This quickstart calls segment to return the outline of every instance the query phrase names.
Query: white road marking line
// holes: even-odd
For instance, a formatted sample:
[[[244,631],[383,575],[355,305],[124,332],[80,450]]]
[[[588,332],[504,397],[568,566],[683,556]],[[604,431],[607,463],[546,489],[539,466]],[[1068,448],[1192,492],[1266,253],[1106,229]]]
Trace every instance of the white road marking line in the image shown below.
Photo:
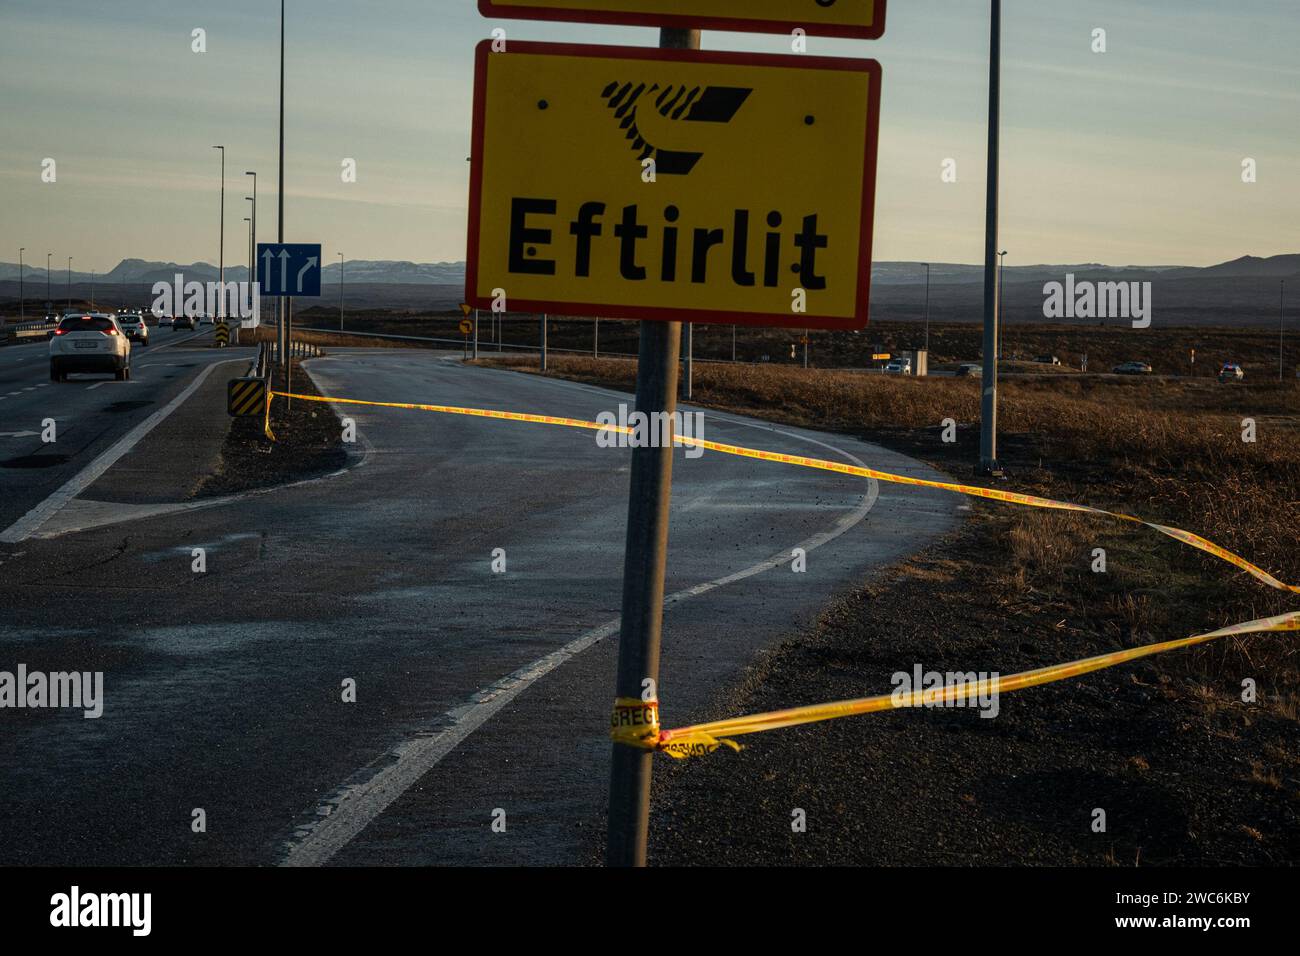
[[[198,373],[194,381],[164,407],[154,412],[38,505],[0,534],[0,543],[18,543],[33,534],[46,521],[96,480],[187,399],[219,365],[248,361],[244,358],[225,360],[209,364]]]
[[[407,737],[380,757],[386,765],[363,783],[337,789],[317,807],[318,823],[300,829],[288,843],[280,866],[319,866],[325,864],[466,738],[532,684],[572,658],[619,630],[620,619],[615,619],[590,630],[556,650],[475,693],[465,704],[443,715],[451,725],[435,734]],[[675,592],[664,599],[665,613],[686,600],[788,563],[791,551],[787,549],[736,573]],[[871,478],[861,503],[829,529],[794,546],[809,552],[845,533],[864,519],[879,497],[879,484]],[[773,431],[834,450],[862,468],[866,465],[852,454],[817,439],[788,432],[774,427]]]

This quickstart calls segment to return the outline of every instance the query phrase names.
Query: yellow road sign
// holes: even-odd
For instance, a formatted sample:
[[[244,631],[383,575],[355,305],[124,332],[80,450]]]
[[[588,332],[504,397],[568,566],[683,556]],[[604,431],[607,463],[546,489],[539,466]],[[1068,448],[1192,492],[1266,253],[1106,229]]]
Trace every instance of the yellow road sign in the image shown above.
[[[886,0],[746,0],[742,3],[737,0],[479,0],[479,9],[484,15],[514,18],[759,32],[791,33],[795,29],[802,29],[809,34],[873,39],[882,36],[884,28]]]
[[[477,49],[466,300],[475,307],[490,308],[499,289],[513,311],[813,328],[863,328],[867,320],[880,86],[879,64],[866,60],[510,42],[508,53],[494,53],[486,40]]]
[[[460,303],[459,307],[463,314],[467,317],[472,310],[472,307],[467,303]]]
[[[459,323],[459,330],[463,335],[467,335],[473,330],[473,325],[471,321],[467,319],[462,319]]]
[[[220,321],[216,323],[214,330],[214,336],[215,344],[220,347],[224,347],[229,344],[230,336],[229,325],[224,321]]]
[[[266,398],[265,381],[260,378],[253,377],[228,380],[228,413],[232,416],[254,416],[263,414]]]

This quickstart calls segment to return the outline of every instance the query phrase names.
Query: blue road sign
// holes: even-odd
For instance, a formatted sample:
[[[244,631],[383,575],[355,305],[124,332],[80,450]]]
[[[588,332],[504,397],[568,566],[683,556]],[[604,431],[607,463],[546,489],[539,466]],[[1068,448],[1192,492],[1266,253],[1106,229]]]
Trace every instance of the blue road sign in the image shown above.
[[[259,243],[257,247],[258,277],[261,294],[269,296],[296,296],[319,297],[321,284],[321,244],[289,243]]]

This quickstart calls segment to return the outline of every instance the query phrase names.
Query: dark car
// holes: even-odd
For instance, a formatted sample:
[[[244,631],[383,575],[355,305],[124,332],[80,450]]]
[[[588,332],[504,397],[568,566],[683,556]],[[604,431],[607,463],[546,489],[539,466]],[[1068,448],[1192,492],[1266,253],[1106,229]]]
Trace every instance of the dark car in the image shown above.
[[[1116,366],[1111,371],[1116,374],[1132,374],[1136,375],[1151,374],[1153,370],[1151,365],[1147,363],[1139,361],[1129,361]]]
[[[183,328],[190,330],[195,329],[195,321],[192,317],[183,315],[176,315],[172,323],[172,329],[175,331]]]

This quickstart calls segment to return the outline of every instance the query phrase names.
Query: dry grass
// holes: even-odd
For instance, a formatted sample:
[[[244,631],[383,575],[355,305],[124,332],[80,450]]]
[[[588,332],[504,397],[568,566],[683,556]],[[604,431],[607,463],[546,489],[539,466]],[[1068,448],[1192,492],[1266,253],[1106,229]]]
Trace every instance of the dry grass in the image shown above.
[[[1300,582],[1300,391],[1291,382],[1221,386],[1209,380],[1100,380],[1076,375],[1006,382],[1001,390],[1000,427],[1010,488],[1128,513],[1196,532],[1248,558],[1287,582]],[[1026,614],[1050,609],[1083,626],[1130,641],[1172,637],[1297,608],[1295,597],[1269,589],[1215,559],[1145,529],[1099,517],[982,504],[1002,547],[998,581],[1008,607]],[[912,453],[967,481],[979,428],[979,384],[952,378],[910,379],[782,366],[697,363],[694,382],[695,403],[799,425],[856,434]],[[1170,666],[1217,677],[1246,668],[1297,668],[1295,641],[1279,638],[1237,640],[1194,650]],[[630,390],[636,377],[633,360],[552,357],[549,374]],[[483,363],[536,371],[537,358],[487,358]],[[946,417],[958,422],[958,445],[943,445],[939,432]],[[1094,548],[1107,550],[1107,572],[1092,572]],[[1256,420],[1256,442],[1242,442],[1242,418]]]

